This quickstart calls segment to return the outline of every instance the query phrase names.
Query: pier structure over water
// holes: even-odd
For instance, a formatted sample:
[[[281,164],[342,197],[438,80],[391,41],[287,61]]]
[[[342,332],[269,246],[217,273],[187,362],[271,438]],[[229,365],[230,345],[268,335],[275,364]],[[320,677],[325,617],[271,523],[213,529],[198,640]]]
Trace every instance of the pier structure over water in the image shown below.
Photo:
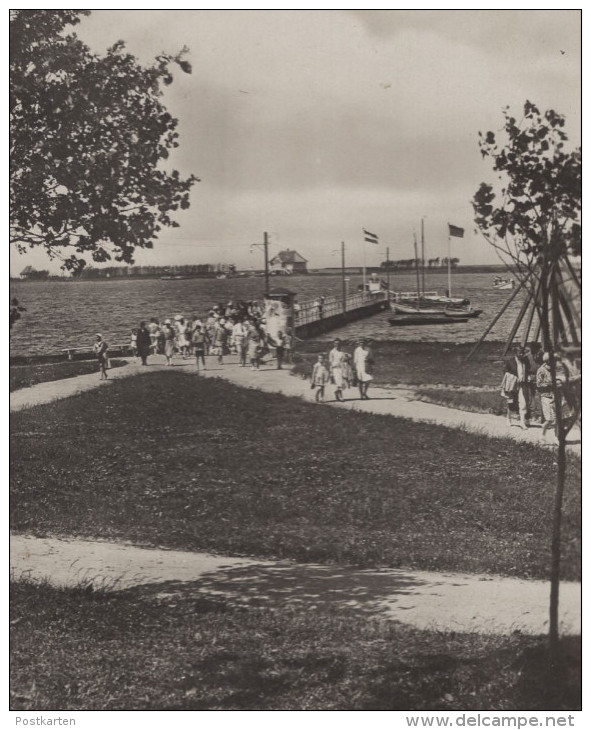
[[[362,291],[343,297],[326,297],[323,301],[317,300],[301,303],[294,313],[294,333],[300,340],[323,334],[353,321],[376,314],[389,308],[389,291],[382,291],[374,292]]]

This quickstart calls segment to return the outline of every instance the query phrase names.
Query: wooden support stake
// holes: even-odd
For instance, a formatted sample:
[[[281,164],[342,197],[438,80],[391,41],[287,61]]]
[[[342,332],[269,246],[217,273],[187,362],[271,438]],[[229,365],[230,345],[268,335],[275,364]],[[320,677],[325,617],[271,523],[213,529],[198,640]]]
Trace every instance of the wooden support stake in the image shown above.
[[[515,298],[524,285],[526,280],[525,279],[520,282],[518,287],[514,289],[511,295],[485,331],[479,340],[466,357],[466,361],[470,360],[500,318]]]

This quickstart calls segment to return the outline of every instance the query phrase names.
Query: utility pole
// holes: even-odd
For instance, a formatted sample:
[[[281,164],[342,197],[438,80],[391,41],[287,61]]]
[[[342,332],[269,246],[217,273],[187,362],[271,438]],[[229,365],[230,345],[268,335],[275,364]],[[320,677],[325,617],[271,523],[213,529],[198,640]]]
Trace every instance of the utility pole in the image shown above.
[[[345,244],[343,240],[341,243],[341,262],[342,284],[342,299],[343,303],[342,307],[343,309],[343,313],[346,313],[347,307],[347,298],[345,270]]]
[[[390,271],[389,262],[390,264],[389,255],[389,247],[387,247],[386,252],[386,261],[387,283],[387,298],[388,304],[390,301]]]
[[[264,241],[263,245],[264,249],[264,260],[265,282],[265,295],[269,295],[269,279],[268,256],[268,236],[267,232],[264,232]]]
[[[269,245],[268,240],[268,236],[267,232],[264,232],[264,243],[255,243],[251,244],[250,249],[251,254],[254,247],[262,247],[264,250],[264,266],[265,288],[265,296],[268,296],[269,292],[269,284],[268,247]]]

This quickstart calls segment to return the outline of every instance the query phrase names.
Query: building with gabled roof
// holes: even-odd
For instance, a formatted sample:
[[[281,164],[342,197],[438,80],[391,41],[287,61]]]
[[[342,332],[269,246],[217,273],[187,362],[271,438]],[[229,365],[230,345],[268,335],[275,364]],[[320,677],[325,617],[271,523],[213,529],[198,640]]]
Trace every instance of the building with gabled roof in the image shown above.
[[[269,261],[269,270],[272,271],[292,274],[301,273],[308,273],[307,268],[307,260],[296,251],[288,249],[280,252]]]

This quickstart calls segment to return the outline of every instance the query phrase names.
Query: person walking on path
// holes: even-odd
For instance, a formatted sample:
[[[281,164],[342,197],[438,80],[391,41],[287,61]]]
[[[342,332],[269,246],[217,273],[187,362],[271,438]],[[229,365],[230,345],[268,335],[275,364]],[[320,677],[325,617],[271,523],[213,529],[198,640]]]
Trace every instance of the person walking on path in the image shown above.
[[[346,354],[341,349],[341,342],[339,338],[335,339],[333,347],[330,351],[328,357],[328,362],[330,370],[331,379],[335,387],[335,397],[337,401],[342,401],[343,397],[342,393],[344,386],[344,375],[343,368]]]
[[[258,370],[260,367],[260,357],[262,350],[260,333],[252,322],[249,327],[249,332],[247,340],[247,353],[251,368]]]
[[[284,334],[282,331],[278,331],[277,335],[274,339],[275,353],[276,355],[277,369],[281,370],[284,359],[285,353],[285,345],[286,339]]]
[[[222,318],[215,323],[213,335],[213,346],[211,350],[212,354],[217,355],[218,363],[223,365],[223,356],[226,350],[227,346],[228,332],[226,328],[226,321]]]
[[[203,370],[206,370],[205,357],[206,346],[208,341],[207,335],[200,324],[197,324],[192,335],[192,341],[196,362],[197,372],[200,368],[200,361]]]
[[[150,333],[146,326],[146,322],[142,321],[137,334],[137,347],[139,356],[140,356],[142,365],[147,365],[147,359],[150,353],[151,345],[151,340]]]
[[[324,354],[320,354],[312,370],[311,388],[317,388],[315,396],[316,402],[321,402],[324,400],[325,388],[326,384],[331,381]]]
[[[545,352],[542,359],[542,363],[537,372],[536,377],[536,384],[540,399],[543,420],[542,429],[542,436],[544,436],[549,428],[555,429],[556,425],[556,406],[554,392],[552,386],[552,380],[550,364],[552,356],[551,352]],[[557,384],[560,389],[564,388],[566,377],[566,372],[560,363],[556,362],[556,376]]]
[[[188,355],[189,342],[187,338],[187,325],[183,316],[178,314],[175,318],[175,324],[177,332],[177,347],[183,358],[186,359]]]
[[[233,345],[239,358],[240,367],[244,367],[246,364],[246,357],[247,345],[248,329],[243,321],[238,321],[233,325],[232,332],[232,339]]]
[[[150,334],[151,346],[151,354],[157,354],[158,350],[158,338],[160,327],[157,318],[150,318],[150,323],[146,326]]]
[[[523,346],[518,346],[513,357],[506,360],[505,365],[505,372],[509,373],[517,378],[517,395],[520,425],[523,430],[529,429],[531,412],[530,411],[531,402],[530,373],[530,364],[527,355],[527,351]]]
[[[166,359],[166,365],[171,367],[175,346],[175,332],[169,319],[165,321],[163,333],[164,337],[164,352]]]
[[[93,350],[97,356],[101,380],[108,378],[107,372],[108,358],[107,352],[108,350],[108,345],[103,339],[101,334],[97,334],[95,344],[94,342]]]
[[[374,360],[372,351],[368,346],[367,339],[361,339],[353,355],[353,363],[358,383],[361,400],[369,400],[367,393],[370,382],[373,380],[373,372]]]

